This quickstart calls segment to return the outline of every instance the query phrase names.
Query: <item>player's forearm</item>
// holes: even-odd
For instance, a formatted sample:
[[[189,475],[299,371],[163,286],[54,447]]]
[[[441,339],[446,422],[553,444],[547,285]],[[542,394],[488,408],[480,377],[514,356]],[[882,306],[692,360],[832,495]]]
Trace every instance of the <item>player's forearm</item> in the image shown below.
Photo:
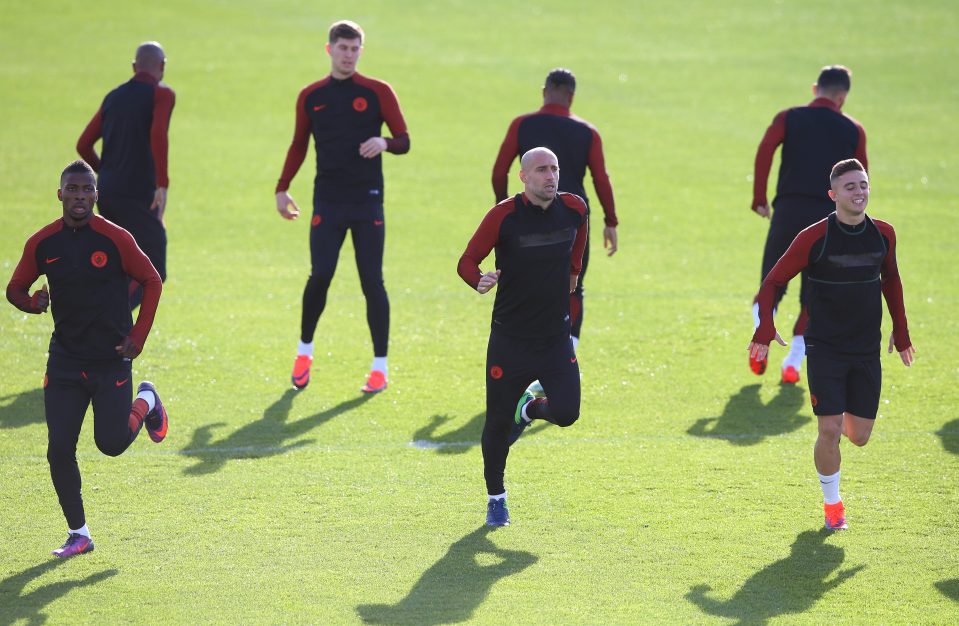
[[[901,281],[897,275],[890,278],[884,279],[882,283],[882,290],[893,324],[893,335],[896,349],[901,352],[911,346],[905,309]]]
[[[410,147],[410,139],[408,133],[403,133],[394,137],[384,138],[387,146],[386,151],[397,155],[409,153]]]
[[[466,284],[475,290],[483,274],[480,269],[478,262],[464,253],[459,260],[457,267],[457,272]]]
[[[11,304],[23,312],[31,314],[38,314],[42,312],[34,307],[28,290],[29,286],[19,285],[12,282],[6,287],[6,297]]]

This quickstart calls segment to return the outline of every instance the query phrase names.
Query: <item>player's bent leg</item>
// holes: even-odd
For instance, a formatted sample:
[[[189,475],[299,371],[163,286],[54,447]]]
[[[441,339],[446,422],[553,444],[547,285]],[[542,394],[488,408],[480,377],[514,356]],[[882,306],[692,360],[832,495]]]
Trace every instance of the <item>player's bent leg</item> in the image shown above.
[[[846,412],[843,417],[843,433],[850,442],[859,447],[865,446],[869,440],[876,420],[857,416],[851,413]]]
[[[840,470],[841,458],[839,444],[842,427],[842,414],[830,415],[818,416],[818,434],[814,449],[814,458],[817,471],[824,475],[831,475]]]

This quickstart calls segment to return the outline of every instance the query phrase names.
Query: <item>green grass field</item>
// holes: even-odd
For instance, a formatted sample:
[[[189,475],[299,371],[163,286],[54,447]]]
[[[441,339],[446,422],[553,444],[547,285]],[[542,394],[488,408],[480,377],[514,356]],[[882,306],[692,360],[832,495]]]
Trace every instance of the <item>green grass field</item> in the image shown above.
[[[169,54],[166,80],[178,93],[171,131],[170,272],[151,339],[134,367],[136,378],[156,381],[171,414],[171,435],[158,447],[144,437],[116,460],[96,451],[89,414],[78,451],[95,553],[60,563],[48,555],[64,539],[64,524],[48,474],[41,383],[52,320],[0,306],[0,624],[153,623],[680,623],[954,623],[959,615],[957,314],[959,89],[959,9],[949,0],[841,5],[820,1],[643,3],[363,2],[348,10],[297,1],[41,2],[4,4],[0,33],[0,264],[5,285],[29,235],[60,213],[54,190],[81,131],[107,91],[127,79],[133,50],[142,40],[159,39]],[[854,86],[844,109],[867,127],[873,192],[869,212],[894,223],[917,362],[909,371],[887,356],[881,416],[867,448],[844,445],[843,491],[852,530],[824,536],[812,450],[816,427],[804,385],[781,388],[775,371],[784,351],[774,347],[771,372],[760,380],[745,367],[752,301],[767,224],[748,211],[755,146],[777,110],[808,101],[818,69],[829,62],[852,66]],[[492,298],[473,294],[455,274],[456,259],[493,199],[488,176],[509,119],[537,107],[544,73],[558,65],[572,67],[580,81],[574,111],[599,126],[620,214],[620,253],[606,260],[594,238],[580,360],[583,372],[583,416],[572,429],[534,428],[513,448],[507,475],[513,526],[487,532],[479,437],[484,414],[484,359]],[[306,219],[287,224],[274,211],[272,194],[291,134],[298,89],[329,72],[322,46],[328,24],[345,15],[362,23],[369,37],[360,70],[394,85],[411,130],[411,154],[385,158],[388,239],[384,271],[392,305],[391,388],[368,400],[358,392],[371,357],[362,296],[347,242],[318,333],[313,382],[303,393],[290,391],[289,374],[298,334],[301,290],[309,269]],[[291,189],[302,208],[310,207],[312,154]],[[780,312],[787,330],[798,308],[792,291]]]

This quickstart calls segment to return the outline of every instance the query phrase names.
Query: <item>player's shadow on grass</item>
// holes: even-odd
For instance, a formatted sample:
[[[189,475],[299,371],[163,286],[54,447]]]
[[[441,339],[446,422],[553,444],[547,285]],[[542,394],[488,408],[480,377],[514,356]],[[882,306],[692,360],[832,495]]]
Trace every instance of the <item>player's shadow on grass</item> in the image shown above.
[[[48,616],[40,612],[48,605],[77,588],[94,585],[119,573],[118,569],[109,569],[75,580],[62,580],[46,584],[24,593],[25,587],[66,561],[58,559],[51,558],[39,564],[18,573],[12,574],[0,581],[0,626],[6,626],[16,623],[41,624],[47,621]]]
[[[945,424],[937,433],[940,437],[942,442],[943,448],[948,452],[959,455],[959,419],[955,419]]]
[[[358,605],[356,611],[364,622],[378,624],[408,624],[425,625],[457,623],[469,620],[488,594],[494,584],[527,568],[539,559],[536,555],[524,551],[508,550],[497,547],[487,536],[494,529],[484,525],[452,544],[444,556],[423,573],[406,596],[395,604]]]
[[[414,433],[411,444],[415,447],[427,449],[434,449],[441,454],[461,454],[480,444],[486,413],[483,411],[474,416],[466,423],[456,429],[438,436],[437,431],[456,419],[445,415],[433,415],[430,419],[430,423],[422,427]],[[549,423],[543,420],[538,421],[526,429],[520,439],[527,439],[532,435],[548,427]]]
[[[959,579],[952,579],[948,580],[945,580],[935,583],[936,588],[944,595],[955,602],[959,603]]]
[[[0,428],[17,428],[45,422],[44,395],[42,387],[21,393],[0,396]]]
[[[826,544],[825,540],[832,532],[823,529],[818,531],[811,530],[800,533],[792,546],[790,555],[767,566],[749,578],[731,598],[722,600],[708,596],[709,586],[704,584],[693,587],[685,597],[705,613],[714,616],[739,620],[738,624],[764,624],[774,617],[789,614],[800,614],[808,610],[829,591],[837,587],[863,569],[863,565],[839,571],[845,557],[844,549],[838,546]]]
[[[262,418],[249,423],[222,439],[213,442],[213,430],[227,425],[220,422],[205,425],[194,431],[192,441],[179,453],[196,460],[196,464],[184,469],[184,474],[201,475],[215,472],[223,468],[229,460],[269,457],[285,453],[293,449],[314,443],[315,439],[301,439],[302,436],[333,418],[354,409],[369,400],[372,394],[364,394],[321,412],[289,423],[288,419],[293,401],[298,392],[291,388],[265,410]]]
[[[698,420],[687,430],[688,434],[699,437],[723,439],[734,445],[745,446],[757,444],[767,437],[779,435],[795,431],[810,422],[812,418],[798,414],[803,405],[803,391],[795,385],[781,385],[777,396],[767,404],[763,404],[760,395],[761,384],[746,385],[728,400],[722,414],[718,417],[702,418]]]

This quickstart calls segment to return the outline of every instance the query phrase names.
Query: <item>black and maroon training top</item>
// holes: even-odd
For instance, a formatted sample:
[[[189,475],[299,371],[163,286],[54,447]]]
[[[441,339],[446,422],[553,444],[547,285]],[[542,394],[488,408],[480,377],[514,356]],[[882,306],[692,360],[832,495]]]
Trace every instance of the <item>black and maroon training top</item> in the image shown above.
[[[775,336],[773,313],[775,293],[803,270],[807,271],[809,296],[808,303],[809,321],[805,336],[806,350],[808,355],[857,360],[878,357],[881,345],[882,297],[884,297],[892,319],[895,346],[900,353],[911,345],[903,300],[903,291],[896,260],[896,236],[893,227],[886,222],[869,218],[855,226],[841,224],[835,213],[800,232],[764,280],[758,295],[760,323],[753,336],[754,342],[768,345]]]
[[[79,154],[98,174],[98,189],[102,195],[138,198],[152,198],[156,187],[169,187],[168,164],[168,131],[175,100],[175,92],[148,73],[140,72],[127,82],[110,92],[79,138],[76,148]],[[98,157],[93,145],[102,137],[102,157]]]
[[[492,184],[496,201],[502,201],[508,197],[508,175],[512,161],[535,147],[546,147],[556,154],[560,168],[559,190],[574,194],[588,201],[584,186],[585,169],[589,168],[597,195],[604,212],[604,224],[613,227],[618,225],[612,188],[606,168],[601,139],[597,129],[585,120],[572,114],[569,108],[554,104],[546,104],[537,111],[516,117],[509,126],[493,167]]]
[[[49,349],[51,365],[88,364],[121,360],[115,349],[127,335],[142,350],[153,323],[162,287],[160,277],[148,258],[138,247],[130,233],[99,215],[93,215],[86,226],[71,229],[61,218],[41,229],[27,240],[23,254],[6,289],[7,299],[20,310],[29,313],[40,313],[31,303],[29,288],[43,273],[48,279],[54,327]],[[129,300],[128,282],[130,278],[143,285],[144,293],[136,324],[133,324]]]
[[[409,151],[410,143],[407,127],[394,92],[388,83],[356,73],[342,80],[329,76],[304,88],[297,98],[294,135],[276,188],[277,192],[286,191],[304,161],[312,133],[316,155],[316,175],[314,181],[314,198],[327,201],[358,203],[383,203],[384,191],[381,154],[369,160],[360,155],[359,146],[368,139],[381,136],[382,123],[386,123],[393,137],[386,139],[388,152],[401,155]]]
[[[492,330],[506,335],[523,338],[535,338],[568,335],[570,328],[569,305],[570,277],[580,275],[587,234],[586,204],[580,197],[567,193],[559,193],[547,210],[528,201],[524,193],[498,203],[488,212],[470,241],[458,264],[457,271],[464,281],[475,289],[482,275],[479,265],[495,248],[495,266],[500,272],[492,315]]]
[[[833,166],[842,159],[857,158],[868,171],[865,130],[860,123],[841,112],[840,108],[828,98],[817,98],[807,105],[791,108],[778,113],[766,131],[759,145],[754,164],[754,184],[752,208],[768,205],[766,189],[774,153],[779,145],[783,145],[775,202],[781,197],[800,196],[829,203],[829,176]]]

